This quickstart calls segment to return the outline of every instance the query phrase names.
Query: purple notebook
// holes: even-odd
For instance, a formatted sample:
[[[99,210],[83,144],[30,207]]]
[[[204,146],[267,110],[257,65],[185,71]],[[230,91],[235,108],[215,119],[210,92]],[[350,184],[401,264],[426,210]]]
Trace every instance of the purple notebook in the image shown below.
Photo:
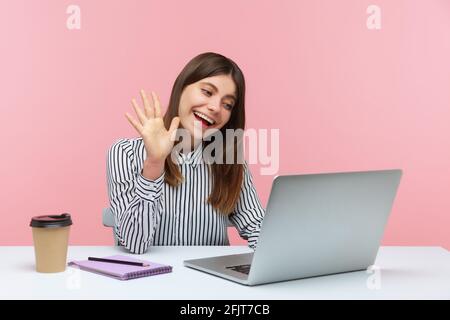
[[[78,267],[79,269],[103,275],[115,278],[121,280],[126,280],[149,276],[171,272],[172,270],[172,266],[160,264],[153,262],[141,260],[126,256],[118,255],[103,257],[109,259],[148,263],[150,265],[145,267],[121,264],[86,260],[78,261],[70,261],[67,265],[74,267]]]

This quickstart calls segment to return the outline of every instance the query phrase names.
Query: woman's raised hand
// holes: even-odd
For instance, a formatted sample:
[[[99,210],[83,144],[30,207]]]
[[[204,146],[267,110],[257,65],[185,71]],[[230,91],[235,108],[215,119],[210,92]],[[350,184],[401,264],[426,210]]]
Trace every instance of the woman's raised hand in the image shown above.
[[[144,90],[140,91],[144,106],[144,113],[142,110],[137,104],[135,99],[132,99],[132,104],[139,121],[137,121],[127,113],[125,115],[128,120],[140,135],[143,139],[147,154],[147,160],[153,163],[158,163],[163,162],[173,149],[174,143],[175,132],[179,125],[180,121],[179,117],[173,117],[169,130],[165,128],[163,119],[161,113],[161,107],[159,99],[156,94],[152,91],[152,104],[148,100]]]

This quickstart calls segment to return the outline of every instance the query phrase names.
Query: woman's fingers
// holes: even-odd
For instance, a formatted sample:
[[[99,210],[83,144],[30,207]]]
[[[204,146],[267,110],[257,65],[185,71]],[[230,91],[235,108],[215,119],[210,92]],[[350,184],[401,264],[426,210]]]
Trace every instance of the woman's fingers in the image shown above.
[[[154,116],[154,109],[152,105],[150,103],[148,99],[144,90],[142,88],[140,92],[144,105],[144,109],[145,113],[148,118],[153,118]]]
[[[174,117],[171,122],[171,124],[169,130],[169,134],[172,140],[175,141],[176,135],[176,130],[178,127],[180,122],[180,118],[178,117]]]
[[[146,117],[140,108],[135,100],[136,99],[132,99],[132,104],[135,111],[141,124],[143,125],[147,119],[146,118]]]
[[[142,126],[127,113],[125,113],[125,115],[128,120],[131,124],[136,130],[140,135],[142,131]]]
[[[170,129],[169,127],[169,132],[171,132],[177,129],[179,125],[180,121],[180,118],[178,117],[174,117],[171,122]]]
[[[154,104],[155,113],[155,117],[161,117],[161,113],[160,102],[158,97],[155,92],[152,91],[152,96]]]

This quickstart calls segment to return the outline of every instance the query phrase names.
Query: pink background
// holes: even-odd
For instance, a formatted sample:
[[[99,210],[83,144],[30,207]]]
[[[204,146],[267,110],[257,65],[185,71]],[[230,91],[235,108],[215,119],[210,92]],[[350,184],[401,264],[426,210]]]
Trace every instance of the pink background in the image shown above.
[[[158,92],[163,102],[167,103],[174,80],[185,64],[194,56],[205,51],[219,52],[235,60],[243,69],[247,82],[247,128],[280,128],[280,174],[403,168],[404,175],[383,241],[384,245],[439,245],[450,249],[450,2],[445,0],[423,1],[297,1],[240,1],[167,0],[161,1],[47,1],[1,0],[0,17],[1,158],[0,245],[30,245],[32,241],[29,222],[32,215],[69,212],[74,220],[71,236],[71,245],[104,245],[112,243],[111,231],[101,225],[101,209],[108,205],[105,168],[107,148],[119,137],[134,137],[135,133],[124,117],[125,111],[132,111],[130,101],[142,88]],[[273,176],[260,176],[258,164],[252,167],[258,192],[265,207]],[[380,6],[382,15],[382,30],[368,30],[366,9],[371,3]],[[81,6],[81,30],[68,30],[66,9],[71,3]],[[233,243],[244,243],[232,233]]]

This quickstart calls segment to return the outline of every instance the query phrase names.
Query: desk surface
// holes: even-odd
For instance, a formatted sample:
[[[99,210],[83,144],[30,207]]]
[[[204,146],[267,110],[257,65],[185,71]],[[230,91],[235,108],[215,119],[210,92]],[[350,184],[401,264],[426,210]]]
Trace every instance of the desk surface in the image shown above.
[[[0,266],[0,299],[208,299],[379,299],[450,299],[450,252],[440,247],[380,247],[375,266],[380,269],[369,272],[363,271],[276,283],[253,287],[245,286],[184,267],[182,260],[219,255],[251,252],[246,246],[212,247],[152,247],[148,253],[138,257],[152,261],[170,264],[174,267],[172,273],[127,281],[121,281],[68,267],[65,272],[53,274],[41,274],[34,271],[34,254],[33,247],[0,247],[0,255],[2,259]],[[119,253],[123,254],[120,248],[114,247],[84,246],[71,246],[68,252],[68,259],[85,259],[89,256],[105,256]]]

